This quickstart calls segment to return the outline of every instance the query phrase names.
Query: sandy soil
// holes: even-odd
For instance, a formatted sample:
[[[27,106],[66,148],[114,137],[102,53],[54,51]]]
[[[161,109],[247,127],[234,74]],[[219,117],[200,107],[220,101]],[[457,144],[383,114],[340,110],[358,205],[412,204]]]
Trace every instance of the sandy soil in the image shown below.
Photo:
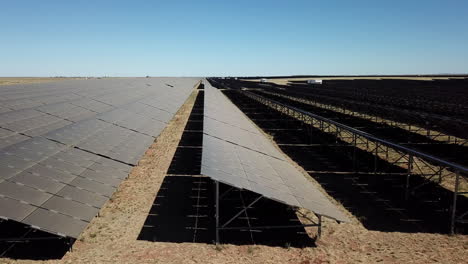
[[[41,77],[0,77],[0,85],[9,85],[24,84],[37,83],[41,83],[57,81],[75,79],[81,79],[79,78],[63,78],[59,77],[55,78]]]
[[[309,264],[332,263],[465,263],[468,250],[468,236],[452,236],[432,234],[387,233],[366,230],[354,217],[352,223],[338,224],[329,220],[324,220],[323,236],[317,243],[317,247],[300,248],[276,247],[257,245],[219,245],[192,243],[171,243],[139,241],[137,239],[153,201],[167,172],[195,99],[194,93],[143,157],[138,166],[134,168],[128,179],[123,182],[112,198],[101,210],[101,217],[96,217],[75,243],[73,249],[61,260],[46,261],[45,263],[294,263]],[[34,261],[16,261],[3,259],[0,263],[38,263]]]

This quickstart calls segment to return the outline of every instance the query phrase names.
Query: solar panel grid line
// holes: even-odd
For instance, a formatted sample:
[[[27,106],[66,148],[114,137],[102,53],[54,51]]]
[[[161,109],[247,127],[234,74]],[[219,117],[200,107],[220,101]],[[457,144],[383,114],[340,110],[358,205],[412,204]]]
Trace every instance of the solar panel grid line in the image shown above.
[[[8,147],[9,146],[19,143],[28,139],[31,138],[30,136],[20,133],[12,132],[14,133],[10,135],[1,139],[0,140],[0,148]]]
[[[31,129],[25,130],[22,134],[32,137],[37,137],[47,133],[51,131],[59,129],[72,123],[73,122],[69,121],[62,119],[64,120],[62,120],[44,125],[39,126]]]
[[[259,150],[257,150],[261,148],[254,148],[256,149],[246,146],[250,144],[244,142],[244,144],[241,143],[236,140],[238,142],[230,141],[233,139],[229,137],[231,136],[224,136],[228,138],[229,139],[222,138],[206,133],[204,133],[204,135],[221,140],[222,140],[228,143],[242,147],[249,150],[257,152],[261,154],[273,157],[279,159],[283,159],[280,157],[271,155],[270,153],[266,153]],[[252,143],[252,141],[249,142]],[[238,145],[241,144],[243,145]],[[216,132],[215,133],[216,135]]]
[[[71,172],[62,171],[62,174],[59,170],[55,170],[51,168],[44,167],[40,164],[36,164],[30,168],[20,172],[6,180],[10,181],[19,182],[27,185],[32,187],[36,187],[33,185],[28,185],[27,182],[21,181],[21,179],[26,180],[39,180],[29,177],[40,177],[46,181],[52,181],[62,185],[69,185],[76,177],[85,178],[90,180],[95,181],[101,184],[108,185],[116,187],[116,181],[120,182],[123,177],[119,178],[112,176],[105,175],[101,175],[101,177],[96,176],[96,171],[88,168],[91,164],[84,167],[85,169],[79,174],[75,174]],[[42,172],[42,176],[38,171],[44,171],[44,168],[47,174],[43,173]],[[121,171],[121,175],[122,174],[128,175],[128,172]],[[55,176],[62,175],[61,178],[52,177],[51,175]],[[47,186],[49,187],[53,187],[53,184],[48,183]],[[69,175],[69,177],[64,178],[63,175]],[[45,190],[40,188],[38,189]]]
[[[154,137],[154,136],[143,132],[137,129],[134,129],[128,126],[124,125],[123,126],[121,122],[119,123],[115,123],[109,122],[105,120],[101,119],[97,119],[103,121],[116,126],[127,129],[134,132],[142,134],[148,136]]]
[[[254,158],[254,156],[258,154],[251,151],[243,150],[239,147],[235,145],[234,152],[237,158],[239,163],[242,167],[245,176],[251,184],[257,185],[261,185],[261,188],[269,188],[278,191],[288,193],[290,200],[293,198],[288,189],[284,185],[280,177],[272,178],[271,175],[277,174],[275,170],[270,165],[263,162],[263,155],[259,155],[258,157]],[[258,170],[258,174],[252,172],[252,168],[253,170],[262,165],[270,166],[270,170],[268,171],[264,168]],[[267,194],[272,192],[264,190],[263,194],[267,197],[273,199],[277,200],[272,195]],[[249,159],[255,159],[255,164],[249,163]],[[297,206],[300,204],[296,201],[291,203]],[[266,178],[265,174],[270,175]]]
[[[242,127],[237,126],[227,122],[220,120],[217,119],[208,115],[204,115],[204,118],[211,119],[218,122],[223,123],[232,127],[233,127],[246,131],[250,133],[258,134],[258,131],[253,131],[246,129]]]
[[[0,195],[0,207],[3,211],[1,216],[0,217],[2,219],[8,220],[9,219],[20,222],[24,219],[31,213],[35,210],[35,207],[26,203],[21,202],[4,196]]]
[[[88,178],[75,175],[72,181],[69,182],[72,184],[65,184],[58,181],[56,185],[50,184],[44,188],[41,188],[40,184],[44,185],[48,182],[42,179],[42,182],[39,182],[41,176],[32,176],[37,178],[31,182],[31,179],[27,180],[7,180],[0,182],[0,189],[9,189],[6,191],[2,192],[2,196],[22,201],[26,203],[36,205],[34,206],[39,206],[44,202],[45,197],[52,195],[53,196],[62,196],[57,194],[66,187],[70,187],[77,188],[108,198],[105,194],[102,194],[97,191],[96,192],[96,188],[89,190],[89,188],[83,187],[83,180],[80,185],[80,183],[72,182],[76,179],[88,180],[88,185],[90,184]],[[110,188],[114,189],[118,187],[114,186],[108,185],[107,191]],[[71,199],[67,199],[76,202],[80,203],[82,202],[77,200]],[[16,193],[17,190],[20,193]]]
[[[66,236],[70,237],[77,238],[82,231],[86,227],[88,223],[84,221],[80,220],[58,213],[49,210],[38,208],[25,218],[22,222],[28,224],[32,227],[36,229],[43,230],[47,232],[61,236]]]
[[[40,204],[34,203],[29,202],[31,201],[17,199],[19,197],[10,197],[2,195],[3,200],[4,204],[8,199],[10,205],[13,204],[19,204],[25,206],[29,208],[29,214],[25,215],[23,219],[36,210],[39,209],[49,210],[54,212],[60,214],[84,221],[89,222],[94,216],[94,214],[91,218],[89,212],[96,212],[100,209],[95,207],[82,203],[63,198],[59,196],[52,195],[43,197],[44,201]],[[62,206],[62,210],[54,204],[59,199],[63,203],[64,203],[71,207],[80,208],[86,212],[87,210],[88,214],[83,215],[76,214],[69,210],[70,209]],[[10,209],[14,208],[9,205]]]
[[[32,109],[28,109],[26,110],[22,110],[9,112],[0,114],[0,125],[7,123],[24,119],[31,118],[37,116],[42,115],[42,113],[36,110]]]
[[[23,200],[20,200],[21,202],[26,203],[33,205],[38,208],[46,209],[50,209],[52,208],[48,208],[47,203],[49,200],[59,196],[50,195],[48,196],[42,196],[42,203],[38,202],[34,203],[34,200],[31,204],[31,200],[27,201]],[[51,210],[57,213],[63,214],[80,220],[83,220],[88,221],[92,218],[88,217],[83,217],[80,215],[75,214],[71,213],[64,213],[63,210],[57,209],[56,207],[52,207],[58,210]],[[77,203],[72,201],[68,201],[67,202],[65,198],[65,203],[74,203],[75,209],[78,205],[80,208],[79,203]],[[91,206],[87,204],[83,204],[81,207],[85,210],[86,206]],[[87,209],[88,212],[93,210],[94,209]],[[12,189],[10,184],[10,189]],[[94,212],[98,212],[94,210],[93,213]],[[54,199],[59,199],[57,198],[56,198]],[[66,207],[65,210],[67,210]]]
[[[63,119],[55,117],[51,115],[45,115],[47,114],[38,117],[30,118],[19,121],[9,123],[2,126],[13,131],[18,132],[23,132],[23,133],[28,130],[38,127],[45,126],[51,123],[56,123],[54,122],[62,121]]]

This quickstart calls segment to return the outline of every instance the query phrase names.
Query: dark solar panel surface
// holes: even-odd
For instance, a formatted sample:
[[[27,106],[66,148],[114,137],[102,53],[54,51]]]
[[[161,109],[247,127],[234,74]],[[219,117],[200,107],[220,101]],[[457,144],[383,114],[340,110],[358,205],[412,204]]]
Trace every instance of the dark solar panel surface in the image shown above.
[[[0,217],[24,223],[48,232],[76,238],[116,189],[122,181],[170,120],[190,94],[198,79],[192,78],[118,78],[108,79],[78,80],[26,85],[0,86]]]
[[[270,199],[293,206],[307,209],[317,214],[325,216],[341,221],[348,221],[347,217],[319,190],[297,169],[285,157],[240,110],[229,101],[221,92],[205,82],[204,129],[202,160],[202,173],[220,182],[242,189],[250,190]]]

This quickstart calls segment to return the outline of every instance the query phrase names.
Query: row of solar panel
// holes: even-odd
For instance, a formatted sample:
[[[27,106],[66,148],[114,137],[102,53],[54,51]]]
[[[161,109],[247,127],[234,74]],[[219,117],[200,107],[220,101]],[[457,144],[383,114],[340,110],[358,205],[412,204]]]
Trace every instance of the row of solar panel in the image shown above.
[[[77,237],[87,223],[96,215],[100,208],[114,192],[121,180],[127,176],[131,166],[117,162],[83,151],[43,139],[43,143],[34,138],[37,144],[32,145],[38,149],[23,149],[14,153],[3,152],[0,157],[1,167],[0,193],[2,198],[1,207],[1,216],[28,224],[38,228],[72,237]],[[37,218],[43,218],[38,223]],[[57,225],[56,219],[60,220]],[[4,208],[5,203],[9,205]],[[67,224],[62,222],[68,220]],[[20,208],[20,210],[11,208]]]
[[[245,115],[220,92],[214,89],[206,89],[205,96],[207,104],[205,104],[204,129],[204,133],[214,136],[221,135],[223,140],[269,155],[277,158],[282,159],[282,155]],[[211,102],[221,102],[216,104]]]
[[[120,183],[128,174],[132,165],[136,164],[148,147],[153,142],[188,96],[197,80],[193,79],[115,79],[87,81],[59,82],[51,84],[32,85],[21,88],[0,88],[0,103],[2,111],[0,117],[0,217],[15,220],[49,232],[76,238],[113,193]],[[166,81],[174,83],[174,88],[165,85]]]
[[[202,173],[220,182],[242,189],[250,190],[270,199],[278,201],[291,206],[305,208],[317,214],[325,216],[341,221],[347,221],[347,217],[334,205],[297,169],[285,157],[248,119],[242,112],[238,109],[218,90],[205,83],[205,106],[204,131],[202,157]]]

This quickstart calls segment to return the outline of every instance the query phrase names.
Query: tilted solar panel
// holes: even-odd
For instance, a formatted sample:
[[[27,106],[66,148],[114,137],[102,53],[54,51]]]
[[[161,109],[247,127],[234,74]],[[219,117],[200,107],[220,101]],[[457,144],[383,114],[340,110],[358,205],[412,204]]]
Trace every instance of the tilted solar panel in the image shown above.
[[[265,197],[291,206],[305,208],[317,214],[341,221],[348,221],[347,217],[319,190],[296,168],[285,158],[284,154],[277,149],[272,144],[251,121],[218,90],[212,87],[209,83],[205,81],[204,126],[202,161],[202,174],[228,185],[258,193]]]
[[[16,86],[0,86],[0,217],[20,222],[51,233],[76,238],[97,213],[148,148],[188,97],[199,80],[194,78],[111,78],[107,79],[78,80]],[[167,86],[169,82],[173,87]]]

